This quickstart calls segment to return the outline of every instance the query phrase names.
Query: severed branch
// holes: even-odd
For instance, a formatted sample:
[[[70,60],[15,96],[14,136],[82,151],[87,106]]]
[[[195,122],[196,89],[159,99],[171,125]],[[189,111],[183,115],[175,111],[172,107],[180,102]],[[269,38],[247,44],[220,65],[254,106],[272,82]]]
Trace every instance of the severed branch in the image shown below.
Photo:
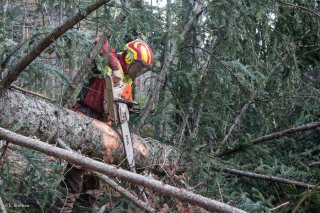
[[[224,169],[220,169],[212,167],[210,168],[214,170],[215,171],[221,171],[225,173],[233,174],[235,175],[242,176],[255,179],[261,179],[263,180],[275,182],[287,184],[292,184],[301,187],[310,189],[316,187],[316,185],[313,185],[297,181],[284,178],[277,177],[273,176],[260,174],[249,172],[239,170],[235,169],[226,168]]]
[[[239,209],[215,200],[198,195],[183,189],[177,188],[149,178],[143,176],[138,174],[134,173],[121,169],[115,167],[92,159],[84,156],[80,154],[59,148],[45,143],[35,139],[33,139],[23,136],[2,128],[0,128],[0,139],[11,141],[14,144],[38,151],[57,158],[63,159],[73,164],[84,167],[90,170],[98,172],[111,177],[116,177],[122,180],[130,182],[137,185],[141,185],[151,189],[152,190],[163,193],[163,194],[174,197],[178,199],[200,207],[212,212],[223,212],[244,213],[245,211]]]
[[[92,172],[93,174],[98,177],[103,181],[107,183],[108,185],[121,194],[126,198],[132,202],[138,207],[145,210],[147,212],[151,212],[149,213],[156,212],[156,210],[151,207],[146,203],[140,200],[127,190],[118,184],[113,180],[107,176],[97,172],[93,171]],[[57,142],[60,147],[69,151],[73,151],[70,147],[65,144],[61,139],[58,139]]]
[[[263,142],[275,139],[291,134],[298,132],[314,129],[320,126],[320,122],[313,122],[301,126],[295,127],[277,132],[267,135],[257,138],[249,142],[253,145],[259,144]],[[247,145],[238,145],[230,149],[227,149],[227,150],[220,153],[214,154],[215,157],[221,157],[232,154],[236,152],[244,149],[248,147],[249,144],[245,144]]]
[[[23,57],[17,64],[13,66],[0,82],[0,92],[9,87],[13,81],[17,80],[16,79],[24,69],[42,53],[47,47],[68,30],[85,18],[91,13],[109,1],[110,0],[97,0],[86,8],[78,12],[73,16],[68,19],[61,25],[56,28],[50,33],[48,34],[37,43],[28,54]]]

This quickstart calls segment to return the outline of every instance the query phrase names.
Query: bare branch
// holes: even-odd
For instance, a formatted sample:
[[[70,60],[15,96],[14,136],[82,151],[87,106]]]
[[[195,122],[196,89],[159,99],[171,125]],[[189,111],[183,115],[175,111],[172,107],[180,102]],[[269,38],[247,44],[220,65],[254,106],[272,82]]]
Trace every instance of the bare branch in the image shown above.
[[[295,127],[277,132],[267,135],[257,138],[249,142],[253,145],[259,144],[263,142],[275,139],[282,137],[298,132],[314,129],[320,126],[320,122],[312,122],[314,123],[309,123],[301,126]],[[215,154],[214,156],[219,157],[221,157],[232,154],[240,150],[244,149],[249,145],[238,145],[236,146],[220,153]]]
[[[277,177],[268,175],[259,174],[250,172],[242,171],[240,170],[227,168],[223,169],[219,169],[212,167],[211,168],[216,171],[221,171],[225,173],[233,174],[235,175],[242,176],[255,179],[261,179],[263,180],[275,182],[287,184],[292,184],[301,187],[310,189],[311,188],[315,187],[315,185],[313,185],[297,181],[284,178]]]
[[[111,177],[116,177],[122,180],[130,182],[134,184],[144,186],[152,190],[174,197],[178,199],[203,208],[211,212],[215,211],[222,212],[244,213],[245,211],[236,208],[218,201],[198,195],[183,189],[177,188],[149,178],[143,176],[138,174],[134,173],[121,169],[115,167],[98,161],[93,160],[80,154],[66,150],[47,144],[35,139],[33,139],[23,136],[2,128],[0,128],[0,137],[1,139],[10,141],[14,144],[38,151],[57,158],[63,159],[73,164],[77,165],[82,166],[90,170],[98,172]]]
[[[151,207],[146,203],[140,200],[135,196],[131,193],[122,187],[113,180],[107,176],[97,172],[93,172],[94,175],[98,177],[105,182],[111,187],[117,191],[126,198],[132,202],[138,207],[148,212],[152,213],[157,211]]]

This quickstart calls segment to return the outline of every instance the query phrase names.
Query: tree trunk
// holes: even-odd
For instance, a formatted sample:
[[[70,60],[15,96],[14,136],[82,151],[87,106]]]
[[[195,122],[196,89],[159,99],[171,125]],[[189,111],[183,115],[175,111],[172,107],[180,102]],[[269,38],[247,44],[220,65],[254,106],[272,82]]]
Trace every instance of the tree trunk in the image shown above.
[[[8,129],[25,136],[32,137],[36,137],[43,141],[53,144],[57,143],[57,139],[63,140],[71,149],[93,158],[103,160],[108,163],[118,164],[124,162],[125,156],[124,149],[122,145],[121,138],[117,131],[104,123],[86,116],[82,116],[70,110],[64,108],[60,108],[47,101],[31,95],[26,95],[15,90],[8,89],[0,98],[0,127]],[[142,168],[152,169],[156,172],[162,172],[168,166],[173,164],[179,157],[177,152],[170,146],[165,145],[151,138],[142,138],[136,135],[132,135],[137,169]]]

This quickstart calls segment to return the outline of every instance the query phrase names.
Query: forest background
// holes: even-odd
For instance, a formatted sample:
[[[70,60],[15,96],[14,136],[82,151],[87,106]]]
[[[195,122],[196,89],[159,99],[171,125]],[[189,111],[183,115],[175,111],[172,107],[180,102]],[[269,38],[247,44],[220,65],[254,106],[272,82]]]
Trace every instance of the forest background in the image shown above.
[[[153,138],[166,145],[172,146],[179,154],[179,163],[183,161],[183,185],[178,186],[249,212],[315,212],[320,209],[320,193],[317,189],[320,181],[320,123],[320,0],[217,1],[186,1],[180,0],[161,2],[136,2],[126,7],[127,2],[112,1],[100,7],[53,41],[28,65],[13,83],[5,84],[6,76],[43,38],[79,11],[83,12],[93,1],[41,0],[1,0],[0,5],[0,34],[1,90],[21,88],[42,95],[57,106],[63,106],[66,89],[73,84],[74,76],[84,68],[93,48],[92,39],[105,34],[113,48],[121,51],[125,43],[137,38],[146,41],[155,53],[155,62],[153,70],[136,80],[135,97],[143,110],[139,116],[132,116],[131,124],[133,132],[145,138]],[[0,196],[4,204],[20,204],[22,212],[41,212],[47,208],[56,192],[56,187],[62,177],[62,172],[65,162],[51,158],[43,154],[1,141]],[[110,212],[135,211],[136,207],[126,199],[107,190],[99,197],[101,205],[108,203]],[[178,200],[158,195],[158,210],[183,211]],[[14,124],[10,130],[18,132],[20,122]],[[69,96],[70,101],[75,101],[75,96]],[[122,20],[115,19],[123,13]],[[96,57],[103,64],[105,59]],[[6,208],[11,213],[12,208]]]

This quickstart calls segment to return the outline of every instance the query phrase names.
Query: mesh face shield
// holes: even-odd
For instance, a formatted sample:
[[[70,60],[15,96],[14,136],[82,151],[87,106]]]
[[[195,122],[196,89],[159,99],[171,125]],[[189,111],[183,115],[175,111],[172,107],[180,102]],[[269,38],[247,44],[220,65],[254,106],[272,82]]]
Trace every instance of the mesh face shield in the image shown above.
[[[134,79],[139,76],[145,73],[150,70],[150,69],[145,66],[141,61],[137,61],[133,62],[133,63],[129,65],[128,69],[128,73],[130,77]]]

